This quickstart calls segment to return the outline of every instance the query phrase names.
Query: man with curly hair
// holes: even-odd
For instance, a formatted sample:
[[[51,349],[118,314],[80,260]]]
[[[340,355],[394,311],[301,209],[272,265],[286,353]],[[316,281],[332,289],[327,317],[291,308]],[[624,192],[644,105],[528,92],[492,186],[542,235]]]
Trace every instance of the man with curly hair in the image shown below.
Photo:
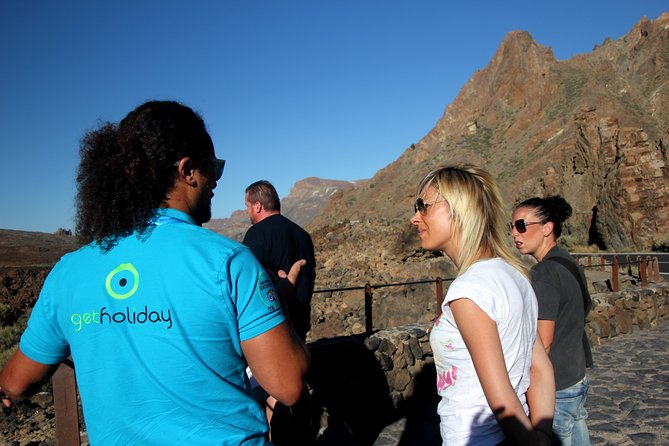
[[[247,364],[260,385],[285,404],[292,405],[301,394],[309,361],[305,347],[286,322],[273,282],[247,247],[200,227],[211,218],[211,200],[225,161],[216,158],[213,143],[200,116],[186,106],[172,101],[151,101],[137,107],[118,124],[106,124],[83,137],[78,175],[77,233],[85,246],[61,259],[48,276],[17,350],[0,375],[0,393],[6,407],[48,376],[61,361],[72,355],[90,443],[94,445],[161,444],[184,444],[267,445],[267,424],[264,413],[254,399],[246,371]],[[298,261],[282,284],[292,286],[303,262]]]

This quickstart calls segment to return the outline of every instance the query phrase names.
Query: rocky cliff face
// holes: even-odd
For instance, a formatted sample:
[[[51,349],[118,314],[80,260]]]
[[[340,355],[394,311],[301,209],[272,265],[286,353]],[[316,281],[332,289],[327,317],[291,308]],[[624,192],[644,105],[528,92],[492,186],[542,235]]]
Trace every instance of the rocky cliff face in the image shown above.
[[[564,61],[556,60],[551,50],[536,43],[527,32],[515,31],[508,34],[487,67],[475,73],[433,129],[421,140],[407,149],[398,160],[380,171],[370,181],[333,197],[327,209],[308,226],[314,235],[320,261],[318,285],[328,287],[376,280],[411,279],[434,277],[432,257],[418,248],[419,242],[409,222],[416,186],[422,176],[436,166],[448,163],[468,162],[483,166],[496,175],[509,209],[514,203],[534,195],[562,194],[571,204],[575,212],[566,225],[562,240],[569,246],[594,244],[606,249],[647,249],[656,241],[669,239],[669,176],[667,172],[667,149],[669,141],[669,13],[654,20],[642,19],[627,35],[615,41],[608,40],[589,53]]]

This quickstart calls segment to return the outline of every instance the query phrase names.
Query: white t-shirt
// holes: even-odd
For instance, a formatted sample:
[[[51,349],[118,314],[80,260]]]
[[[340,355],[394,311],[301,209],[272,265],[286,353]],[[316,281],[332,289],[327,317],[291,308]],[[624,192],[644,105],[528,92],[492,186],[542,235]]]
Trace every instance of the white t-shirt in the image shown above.
[[[449,303],[460,298],[469,298],[496,323],[510,380],[526,413],[529,413],[524,392],[529,388],[532,350],[537,330],[537,300],[530,283],[520,272],[500,258],[477,261],[452,283],[442,305],[442,314],[435,322],[430,337],[437,373],[437,390],[442,399],[437,409],[441,419],[440,430],[444,445],[494,445],[505,439],[486,400],[471,358],[455,322]]]

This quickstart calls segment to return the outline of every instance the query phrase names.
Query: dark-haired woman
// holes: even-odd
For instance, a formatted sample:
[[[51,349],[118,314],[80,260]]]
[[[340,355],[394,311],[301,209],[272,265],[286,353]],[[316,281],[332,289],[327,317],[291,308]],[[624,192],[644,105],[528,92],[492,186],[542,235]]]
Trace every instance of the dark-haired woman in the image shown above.
[[[587,282],[582,272],[568,252],[557,246],[557,239],[561,236],[563,222],[572,214],[572,207],[561,196],[552,196],[545,198],[534,197],[520,203],[512,214],[512,232],[516,248],[523,254],[534,256],[538,263],[532,267],[532,284],[538,299],[538,328],[545,348],[553,364],[556,387],[556,405],[553,431],[563,445],[591,445],[586,422],[587,414],[585,406],[589,385],[585,366],[591,366],[592,362],[588,341],[584,331],[585,319],[592,305],[589,295],[581,291]]]
[[[492,176],[481,168],[466,165],[443,167],[430,172],[418,186],[412,222],[416,227],[424,249],[444,252],[458,268],[458,276],[450,286],[442,305],[442,313],[435,323],[430,336],[437,372],[437,390],[442,399],[437,409],[441,419],[440,430],[444,445],[537,444],[540,438],[549,439],[554,406],[554,388],[552,367],[537,335],[537,302],[529,280],[529,271],[507,246],[503,207],[497,187]]]

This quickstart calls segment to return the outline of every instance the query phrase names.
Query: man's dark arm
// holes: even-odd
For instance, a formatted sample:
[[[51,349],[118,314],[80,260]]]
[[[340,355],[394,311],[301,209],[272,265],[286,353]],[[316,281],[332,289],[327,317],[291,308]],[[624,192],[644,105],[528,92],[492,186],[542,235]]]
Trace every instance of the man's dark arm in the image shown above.
[[[34,386],[44,381],[54,371],[57,365],[52,365],[44,364],[34,361],[26,356],[20,349],[17,349],[0,374],[0,393],[2,393],[2,404],[7,407],[11,407],[11,401],[23,398]]]

